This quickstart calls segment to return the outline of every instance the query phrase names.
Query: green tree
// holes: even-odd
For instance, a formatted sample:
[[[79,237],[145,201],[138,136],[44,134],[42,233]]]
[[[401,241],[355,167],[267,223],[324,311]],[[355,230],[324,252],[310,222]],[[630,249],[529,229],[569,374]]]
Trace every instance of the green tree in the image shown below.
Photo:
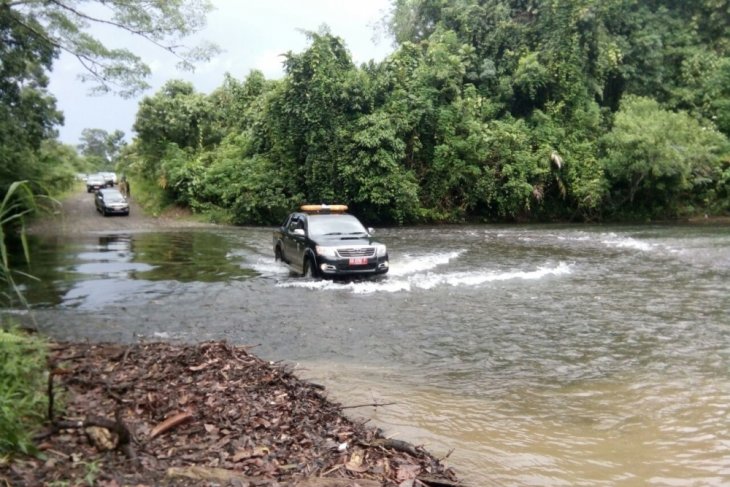
[[[196,195],[196,209],[229,214],[226,218],[229,222],[239,224],[267,224],[281,221],[290,209],[302,200],[288,198],[285,189],[289,180],[281,167],[264,154],[251,154],[249,136],[245,134],[230,134],[216,150],[207,156],[212,160],[202,179],[199,190]]]
[[[539,160],[550,169],[542,173],[543,177],[535,189],[540,205],[537,213],[540,219],[579,220],[597,220],[601,218],[601,213],[608,187],[603,167],[598,158],[598,140],[604,132],[600,107],[596,102],[590,101],[567,112],[561,105],[548,105],[545,111],[537,110],[529,119]]]
[[[361,89],[360,80],[342,39],[331,35],[326,28],[319,33],[310,32],[311,46],[301,54],[287,53],[284,63],[287,75],[272,103],[270,112],[276,143],[272,149],[285,165],[291,176],[289,194],[303,194],[308,201],[330,202],[343,200],[345,190],[341,176],[342,148],[347,135],[347,127],[366,107],[367,103]]]
[[[674,108],[686,110],[700,117],[713,121],[720,131],[726,135],[730,135],[730,56],[722,56],[701,46],[697,46],[688,51],[686,56],[683,60],[680,72],[680,82],[672,91],[672,97],[670,105]]]
[[[262,123],[260,115],[265,108],[264,103],[265,95],[273,89],[277,83],[276,81],[266,80],[262,72],[257,70],[252,70],[243,82],[238,81],[229,74],[225,75],[223,85],[217,89],[210,95],[210,101],[216,114],[218,115],[222,131],[242,131],[254,129],[254,125]]]
[[[119,158],[122,150],[126,144],[124,137],[124,132],[119,130],[109,133],[105,130],[101,129],[95,129],[85,128],[81,134],[81,143],[77,146],[79,151],[87,160],[89,166],[102,170],[112,170]]]
[[[352,137],[346,144],[345,153],[350,156],[348,164],[343,165],[341,176],[347,189],[347,202],[367,221],[375,223],[380,222],[393,222],[402,223],[417,220],[419,206],[418,183],[412,171],[405,168],[401,163],[404,157],[405,144],[398,136],[396,128],[388,115],[383,111],[361,117],[353,126]]]
[[[216,115],[210,100],[204,94],[196,93],[191,83],[178,80],[170,80],[153,96],[144,98],[140,103],[133,128],[137,133],[135,150],[143,162],[139,170],[150,179],[161,181],[160,186],[173,188],[167,182],[174,160],[179,160],[178,156],[173,157],[167,167],[167,172],[162,170],[171,145],[191,153],[201,149],[210,148],[221,141],[221,133],[217,130]]]
[[[37,156],[38,168],[38,176],[32,185],[37,194],[52,195],[71,188],[76,180],[76,174],[80,172],[86,172],[90,169],[86,160],[80,156],[73,146],[61,143],[54,139],[47,139],[42,144]]]
[[[713,188],[722,171],[722,156],[727,157],[728,140],[710,125],[704,126],[684,112],[675,113],[662,109],[656,101],[640,97],[627,97],[616,116],[613,128],[602,140],[604,151],[603,164],[612,186],[611,202],[615,209],[639,217],[675,217],[684,212],[693,210],[695,205],[703,205],[703,197],[706,191]]]
[[[45,72],[50,69],[54,58],[57,53],[52,47],[32,35],[29,29],[36,26],[30,18],[27,27],[16,22],[14,12],[7,3],[3,2],[0,6],[0,150],[2,161],[0,168],[0,197],[4,196],[13,182],[18,180],[39,181],[43,175],[38,160],[38,153],[44,140],[55,135],[53,127],[62,122],[63,118],[56,108],[56,100],[47,91],[48,80]]]
[[[152,72],[139,56],[127,49],[111,49],[88,32],[91,25],[98,25],[138,36],[176,57],[180,68],[191,70],[195,62],[207,60],[219,50],[216,46],[204,43],[198,46],[186,47],[180,41],[205,27],[206,15],[213,7],[208,0],[151,0],[143,2],[131,2],[123,0],[113,0],[81,2],[77,0],[31,1],[1,0],[0,7],[14,25],[32,39],[54,53],[65,51],[77,59],[83,69],[82,80],[90,82],[93,92],[114,92],[129,98],[150,87],[145,80]]]

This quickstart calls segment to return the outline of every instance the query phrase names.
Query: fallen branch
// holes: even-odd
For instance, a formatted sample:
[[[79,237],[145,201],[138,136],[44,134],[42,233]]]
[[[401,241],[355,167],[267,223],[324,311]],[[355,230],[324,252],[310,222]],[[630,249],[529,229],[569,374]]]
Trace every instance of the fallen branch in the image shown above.
[[[193,416],[192,413],[186,411],[174,415],[168,418],[153,428],[150,433],[150,440],[161,434],[187,421],[191,420]]]
[[[447,454],[437,460],[440,462],[442,462],[447,459],[448,459],[455,450],[455,449],[451,448],[447,453]]]
[[[118,407],[115,412],[115,431],[119,437],[119,441],[118,448],[122,450],[128,458],[136,463],[136,456],[131,445],[132,436],[130,430],[126,426],[122,420],[122,408]]]
[[[419,475],[415,478],[422,483],[430,487],[463,487],[462,483],[451,481],[443,478],[430,475]]]
[[[279,484],[283,487],[380,487],[383,485],[381,482],[367,479],[335,478],[319,477],[309,477]]]
[[[235,471],[221,468],[215,468],[194,466],[188,467],[171,467],[167,469],[166,476],[171,479],[182,478],[194,480],[219,482],[228,484],[236,482],[246,485],[268,485],[271,480],[256,479]]]
[[[414,457],[420,457],[422,454],[417,447],[405,441],[385,438],[386,439],[377,439],[369,443],[360,443],[364,446],[387,448],[406,453]]]
[[[49,370],[47,386],[48,403],[47,418],[50,423],[53,423],[54,419],[54,380],[55,376],[70,375],[72,372],[57,366],[56,362],[48,362]]]
[[[209,467],[192,466],[188,467],[169,467],[166,474],[169,479],[177,479],[182,478],[201,481],[208,481],[232,484],[240,483],[256,487],[273,485],[271,479],[253,477],[245,475],[239,472],[227,469]],[[381,482],[363,479],[314,477],[309,477],[285,482],[275,483],[281,487],[349,487],[353,486],[364,487],[381,487]]]
[[[47,416],[48,421],[52,423],[54,419],[54,393],[53,389],[54,383],[54,374],[53,367],[48,375],[47,390],[48,401]]]
[[[388,406],[398,404],[394,402],[390,402],[392,403],[374,403],[362,404],[346,406],[341,406],[340,409],[351,409],[363,407],[376,407]]]
[[[120,361],[119,365],[120,368],[124,366],[127,359],[133,347],[137,347],[134,344],[127,347],[122,357],[121,362]]]

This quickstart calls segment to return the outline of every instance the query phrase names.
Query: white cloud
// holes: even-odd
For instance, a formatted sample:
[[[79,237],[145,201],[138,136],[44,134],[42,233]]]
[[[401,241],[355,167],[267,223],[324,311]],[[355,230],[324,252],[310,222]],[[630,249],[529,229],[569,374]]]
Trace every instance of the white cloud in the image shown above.
[[[270,49],[262,52],[255,61],[253,67],[263,72],[264,76],[269,79],[277,79],[283,76],[284,72],[283,68],[283,64],[284,59],[282,51]]]

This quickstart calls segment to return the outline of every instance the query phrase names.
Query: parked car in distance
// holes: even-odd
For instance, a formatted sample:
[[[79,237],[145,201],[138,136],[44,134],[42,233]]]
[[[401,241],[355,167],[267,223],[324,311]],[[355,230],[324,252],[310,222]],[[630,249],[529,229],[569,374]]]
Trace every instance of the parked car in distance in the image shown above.
[[[109,187],[113,187],[117,182],[117,178],[116,173],[112,172],[100,172],[99,174],[103,177],[106,186]]]
[[[89,174],[86,180],[86,184],[87,192],[91,193],[100,189],[106,186],[106,183],[103,177],[99,174]]]
[[[275,258],[288,265],[292,270],[306,277],[324,277],[339,278],[351,276],[381,275],[387,273],[389,268],[389,260],[386,246],[373,240],[372,229],[366,229],[356,217],[347,213],[347,205],[305,205],[297,212],[291,213],[283,223],[273,234],[273,245]]]
[[[102,188],[97,191],[95,198],[95,205],[97,210],[104,216],[118,214],[128,216],[129,214],[129,203],[119,190],[112,188]]]

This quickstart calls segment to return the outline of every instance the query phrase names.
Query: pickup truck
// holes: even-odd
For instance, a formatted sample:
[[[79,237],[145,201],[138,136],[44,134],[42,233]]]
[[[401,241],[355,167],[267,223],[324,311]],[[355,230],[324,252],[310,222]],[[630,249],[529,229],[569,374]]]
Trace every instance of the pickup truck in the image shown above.
[[[99,174],[92,174],[87,177],[86,182],[87,193],[95,192],[100,189],[106,187],[106,184],[103,177]]]
[[[374,275],[382,275],[388,272],[389,260],[386,246],[373,240],[372,229],[366,229],[356,217],[347,213],[347,207],[343,205],[303,205],[301,210],[290,214],[279,228],[273,232],[273,244],[275,259],[284,263],[293,271],[306,277],[322,277],[339,278],[351,276]]]

